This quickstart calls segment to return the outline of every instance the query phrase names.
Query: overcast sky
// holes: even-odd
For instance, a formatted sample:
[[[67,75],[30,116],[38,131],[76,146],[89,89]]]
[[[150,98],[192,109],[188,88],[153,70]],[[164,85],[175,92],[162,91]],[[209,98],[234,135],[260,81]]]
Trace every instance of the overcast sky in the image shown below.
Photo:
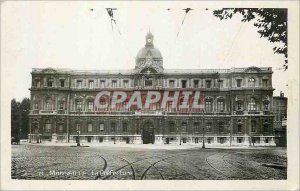
[[[256,66],[261,67],[273,67],[273,86],[276,90],[273,95],[278,95],[280,90],[287,92],[287,73],[277,69],[283,66],[284,60],[284,55],[274,54],[272,49],[274,45],[268,42],[266,38],[261,38],[252,22],[244,23],[240,22],[241,17],[237,15],[230,20],[220,20],[212,15],[212,10],[219,8],[215,4],[202,2],[123,2],[50,2],[44,1],[34,2],[4,1],[1,8],[1,25],[2,71],[9,80],[11,89],[6,89],[8,95],[18,100],[30,96],[31,74],[32,68],[42,68],[46,67],[80,69],[132,69],[135,65],[135,57],[139,49],[145,45],[145,36],[150,28],[154,38],[154,44],[162,53],[164,60],[164,68],[209,69],[219,69],[223,68]],[[106,11],[105,7],[115,7],[119,9],[113,13],[122,35],[118,33],[116,26],[112,31],[110,20]],[[195,9],[187,14],[185,22],[182,26],[179,36],[175,38],[185,13],[182,9],[188,7]],[[172,8],[168,12],[166,8]]]

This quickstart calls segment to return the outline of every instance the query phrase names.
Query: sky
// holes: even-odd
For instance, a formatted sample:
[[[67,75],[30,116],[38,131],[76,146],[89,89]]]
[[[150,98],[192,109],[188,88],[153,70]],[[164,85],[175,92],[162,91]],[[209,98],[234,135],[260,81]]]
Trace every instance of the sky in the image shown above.
[[[253,66],[274,68],[273,79],[274,95],[279,95],[280,90],[287,94],[288,73],[278,69],[284,64],[284,55],[274,54],[272,49],[274,45],[265,38],[261,38],[252,22],[242,23],[240,15],[236,15],[231,19],[221,21],[212,14],[212,10],[223,8],[216,4],[201,2],[161,2],[150,1],[146,2],[107,2],[89,1],[85,2],[75,1],[58,1],[54,2],[46,1],[4,1],[1,6],[1,70],[10,84],[10,88],[5,89],[7,95],[20,101],[23,97],[30,97],[31,75],[32,68],[44,68],[48,67],[86,70],[117,69],[133,69],[135,65],[135,57],[137,53],[145,44],[145,36],[149,30],[154,36],[154,46],[161,51],[164,61],[163,68],[170,69],[224,69],[234,67],[246,67]],[[105,9],[109,7],[115,7],[114,17],[121,32],[120,36],[116,27],[112,29],[109,17]],[[176,36],[185,13],[182,9],[187,7],[194,8],[187,15],[178,37]]]

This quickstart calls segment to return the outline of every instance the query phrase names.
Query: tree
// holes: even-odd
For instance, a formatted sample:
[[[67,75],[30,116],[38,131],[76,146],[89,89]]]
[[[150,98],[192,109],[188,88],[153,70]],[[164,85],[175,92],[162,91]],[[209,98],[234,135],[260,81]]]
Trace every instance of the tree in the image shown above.
[[[30,110],[30,99],[28,98],[24,98],[21,103],[16,101],[17,100],[13,99],[11,101],[11,137],[14,137],[15,141],[19,142],[19,140],[23,138],[27,138],[27,137],[29,130],[29,115],[28,117]]]
[[[261,36],[259,37],[265,37],[271,42],[276,44],[273,49],[275,54],[284,54],[285,58],[285,62],[283,66],[285,70],[288,68],[287,35],[287,9],[262,8],[224,8],[220,10],[214,10],[213,14],[221,20],[224,19],[231,19],[234,14],[240,13],[243,17],[241,21],[244,22],[254,21],[254,26],[258,28],[258,32]]]
[[[19,122],[19,111],[20,103],[18,102],[14,99],[12,100],[11,101],[11,137],[15,137],[13,138],[17,139],[19,135],[20,120]]]

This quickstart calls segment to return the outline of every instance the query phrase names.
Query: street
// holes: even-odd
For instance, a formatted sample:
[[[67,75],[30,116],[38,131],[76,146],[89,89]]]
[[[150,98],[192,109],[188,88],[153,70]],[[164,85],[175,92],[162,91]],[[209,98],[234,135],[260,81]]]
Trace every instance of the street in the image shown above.
[[[119,180],[200,180],[246,180],[279,179],[287,179],[286,167],[287,163],[286,148],[243,148],[239,149],[209,148],[204,149],[198,148],[176,149],[171,150],[121,147],[123,148],[105,146],[93,147],[48,146],[32,145],[12,145],[12,179],[45,179],[49,180],[56,179],[64,180],[68,179],[73,180],[110,180],[114,179]]]

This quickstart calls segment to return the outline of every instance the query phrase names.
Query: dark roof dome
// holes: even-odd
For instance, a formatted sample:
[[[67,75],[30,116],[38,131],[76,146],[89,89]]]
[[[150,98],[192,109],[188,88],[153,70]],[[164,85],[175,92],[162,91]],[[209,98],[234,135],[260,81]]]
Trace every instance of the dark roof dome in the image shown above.
[[[154,58],[162,58],[161,52],[156,48],[154,46],[153,41],[154,37],[151,33],[150,30],[146,36],[146,42],[145,47],[144,47],[141,49],[139,51],[136,58],[146,58],[149,53],[150,53],[151,57]]]

